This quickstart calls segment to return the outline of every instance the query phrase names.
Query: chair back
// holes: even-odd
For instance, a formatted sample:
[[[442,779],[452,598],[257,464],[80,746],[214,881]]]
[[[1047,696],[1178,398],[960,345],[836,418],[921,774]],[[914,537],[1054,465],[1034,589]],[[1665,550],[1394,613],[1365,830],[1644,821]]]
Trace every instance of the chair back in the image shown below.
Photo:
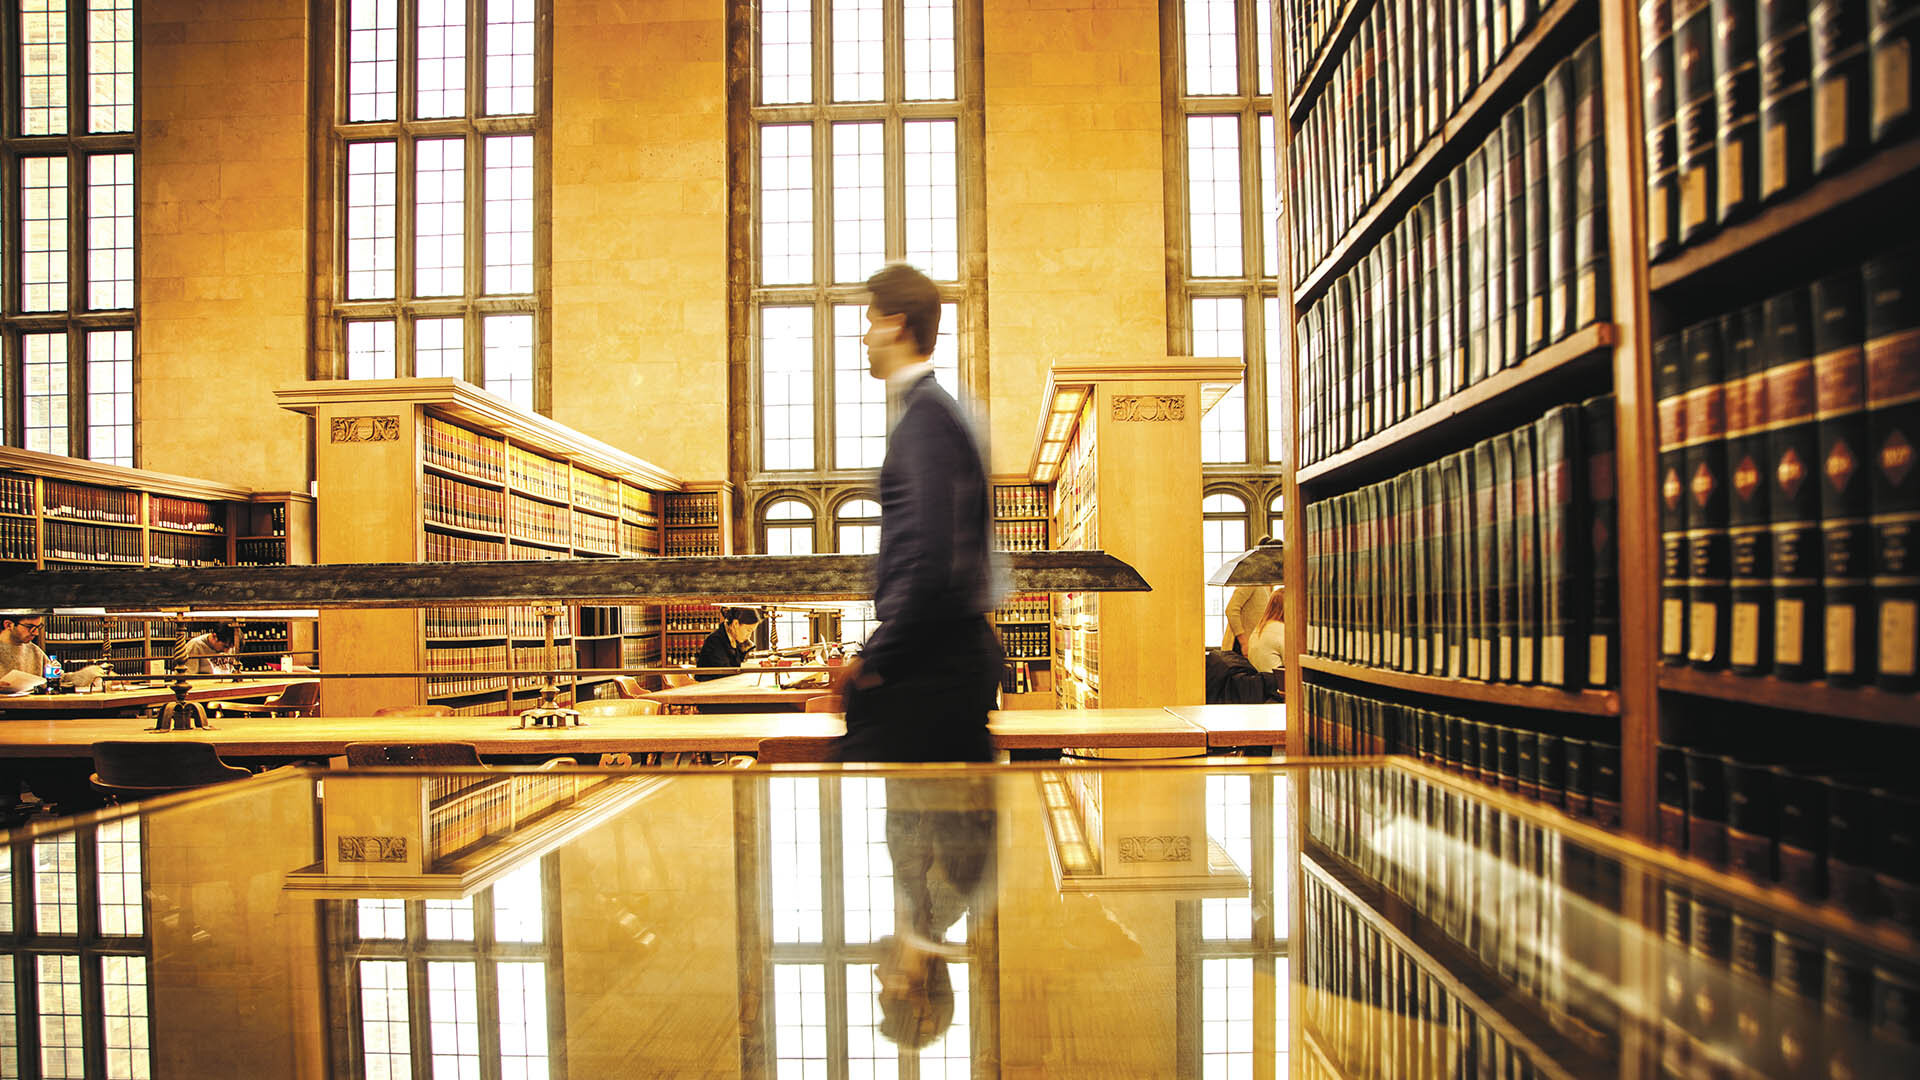
[[[348,743],[345,747],[349,767],[404,766],[479,766],[483,765],[475,744],[462,742],[433,742],[429,743]]]
[[[692,684],[695,680],[693,674],[669,672],[661,675],[663,686],[669,688],[683,687]]]
[[[194,741],[155,741],[103,741],[92,744],[94,772],[90,778],[95,787],[111,794],[135,798],[246,778],[252,775],[248,770],[222,762],[213,743]]]
[[[320,702],[321,683],[317,680],[309,682],[296,683],[290,686],[271,701],[277,709],[298,709],[304,712],[311,709]]]
[[[806,698],[803,711],[809,713],[833,713],[841,711],[842,697],[838,694],[824,694]]]
[[[645,697],[648,692],[641,684],[639,678],[623,675],[616,675],[611,679],[618,689],[620,698],[638,698]]]
[[[661,712],[661,702],[642,697],[637,699],[620,698],[579,701],[575,707],[583,716],[602,716],[655,715]]]
[[[775,736],[760,739],[757,744],[756,758],[759,764],[822,763],[831,760],[829,755],[835,740],[828,736]]]
[[[441,704],[408,704],[380,707],[374,710],[372,715],[377,717],[400,716],[453,716],[453,707]]]

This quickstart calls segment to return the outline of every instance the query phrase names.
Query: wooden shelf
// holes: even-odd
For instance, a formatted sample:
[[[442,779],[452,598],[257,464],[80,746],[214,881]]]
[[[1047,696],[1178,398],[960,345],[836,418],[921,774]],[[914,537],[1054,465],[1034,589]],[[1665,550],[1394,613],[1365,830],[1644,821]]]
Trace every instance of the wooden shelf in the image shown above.
[[[509,539],[505,533],[492,532],[449,523],[422,516],[421,521],[422,526],[438,531],[478,539],[503,542]]]
[[[1486,124],[1495,106],[1511,104],[1507,90],[1520,72],[1533,70],[1577,15],[1584,21],[1593,18],[1594,5],[1562,1],[1544,12],[1462,104],[1424,142],[1373,199],[1368,208],[1345,231],[1333,247],[1293,290],[1294,311],[1302,312],[1380,236],[1393,226],[1420,194],[1431,188],[1443,169],[1466,157],[1474,149],[1461,140],[1464,133]]]
[[[281,535],[243,535],[235,537],[237,540],[254,541],[279,540],[283,542],[288,538],[283,534]]]
[[[1566,396],[1564,379],[1555,388],[1538,381],[1549,374],[1568,375],[1605,365],[1617,337],[1612,323],[1598,323],[1585,327],[1523,360],[1518,366],[1500,370],[1400,422],[1326,458],[1296,470],[1300,485],[1316,484],[1344,476],[1363,464],[1373,473],[1393,463],[1429,460],[1437,455],[1428,450],[1453,441],[1463,432],[1483,435],[1491,428],[1484,422],[1488,414],[1522,397],[1537,397],[1543,405],[1549,398]]]
[[[1371,0],[1345,0],[1343,8],[1300,84],[1298,92],[1288,100],[1288,120],[1296,126],[1301,122],[1344,51],[1347,43],[1353,36]]]
[[[510,639],[505,635],[486,636],[444,637],[427,636],[422,639],[429,646],[437,645],[478,642],[505,642]]]
[[[510,544],[518,546],[535,547],[564,554],[571,549],[566,545],[552,542],[532,539],[515,535],[509,534],[507,538]]]
[[[1766,676],[1743,676],[1727,672],[1713,672],[1684,667],[1661,666],[1656,680],[1660,689],[1743,704],[1910,727],[1920,727],[1920,694],[1888,692],[1871,686],[1853,687],[1834,686],[1823,681],[1797,682]]]
[[[609,520],[620,521],[619,513],[597,509],[578,503],[571,503],[572,509],[578,512],[604,518]]]
[[[435,462],[423,456],[420,460],[420,466],[423,471],[437,474],[469,484],[495,490],[506,490],[506,485],[503,481],[482,478]]]
[[[41,560],[46,563],[53,563],[97,566],[118,567],[137,569],[157,567],[166,568],[161,564],[142,561],[102,560],[44,555]],[[223,564],[207,564],[211,565],[225,565]]]
[[[1656,293],[1688,282],[1738,259],[1747,259],[1763,246],[1795,233],[1810,233],[1820,223],[1857,200],[1920,174],[1920,137],[1878,151],[1851,168],[1821,180],[1801,192],[1680,251],[1650,268],[1650,287]]]
[[[515,487],[510,484],[505,488],[509,494],[521,497],[529,500],[562,507],[569,507],[573,505],[566,498],[546,495]]]
[[[224,539],[228,536],[224,530],[216,531],[206,531],[186,529],[157,525],[149,525],[149,531],[169,534]]]
[[[67,515],[63,515],[47,513],[42,515],[42,520],[47,523],[74,524],[118,529],[139,530],[145,527],[138,523],[96,520]]]
[[[1318,657],[1302,656],[1299,662],[1303,669],[1393,688],[1455,699],[1592,716],[1610,717],[1620,715],[1620,695],[1614,690],[1565,690],[1551,687],[1426,676],[1347,663]]]

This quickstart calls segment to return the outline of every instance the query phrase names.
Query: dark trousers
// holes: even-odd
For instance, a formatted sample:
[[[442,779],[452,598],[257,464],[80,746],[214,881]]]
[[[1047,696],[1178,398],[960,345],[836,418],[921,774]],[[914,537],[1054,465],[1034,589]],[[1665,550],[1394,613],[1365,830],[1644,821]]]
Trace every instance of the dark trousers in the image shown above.
[[[881,684],[865,689],[848,688],[845,698],[846,735],[836,741],[830,760],[846,762],[993,761],[996,755],[986,726],[1005,667],[1004,653],[987,619],[978,617],[917,627],[910,640],[903,642]]]

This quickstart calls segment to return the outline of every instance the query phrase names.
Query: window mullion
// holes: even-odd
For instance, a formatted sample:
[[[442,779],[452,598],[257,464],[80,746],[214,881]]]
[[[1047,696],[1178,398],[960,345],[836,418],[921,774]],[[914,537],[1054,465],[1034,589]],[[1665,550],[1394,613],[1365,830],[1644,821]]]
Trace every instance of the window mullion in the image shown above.
[[[848,1080],[849,1070],[847,951],[845,941],[845,906],[841,819],[840,785],[833,779],[821,777],[819,799],[822,887],[822,951],[824,955],[827,1034],[828,1080]]]
[[[417,142],[409,133],[403,133],[396,139],[395,154],[394,201],[395,248],[394,299],[397,323],[407,321],[405,314],[417,293],[416,269],[417,263],[417,173],[418,161]],[[411,364],[400,362],[399,328],[396,324],[396,373],[411,370]]]
[[[83,333],[69,321],[65,330],[67,367],[68,455],[77,458],[89,458],[87,443],[87,403],[88,387],[85,343]],[[71,300],[71,284],[68,292]]]
[[[815,302],[815,331],[813,344],[814,368],[816,468],[830,472],[835,466],[834,445],[837,429],[834,391],[836,378],[835,357],[836,340],[833,303],[829,298],[822,297]],[[816,538],[815,551],[821,551]]]

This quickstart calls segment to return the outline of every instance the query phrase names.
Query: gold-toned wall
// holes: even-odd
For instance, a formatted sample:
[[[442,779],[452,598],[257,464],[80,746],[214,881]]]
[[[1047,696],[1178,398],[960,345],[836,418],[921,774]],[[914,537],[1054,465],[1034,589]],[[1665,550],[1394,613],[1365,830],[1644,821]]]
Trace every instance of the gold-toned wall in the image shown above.
[[[727,467],[727,231],[725,5],[715,0],[652,0],[644,5],[607,0],[555,0],[553,75],[553,418],[693,480],[723,480]]]
[[[308,105],[308,5],[298,0],[206,0],[193,4],[139,5],[139,143],[136,163],[138,328],[137,461],[144,468],[271,490],[306,490],[308,422],[273,405],[272,389],[305,378],[307,366]]]
[[[1045,372],[1055,359],[1145,360],[1167,355],[1165,241],[1158,7],[1152,0],[1070,4],[1051,0],[984,0],[991,440],[994,473],[1025,472],[1032,451]]]

